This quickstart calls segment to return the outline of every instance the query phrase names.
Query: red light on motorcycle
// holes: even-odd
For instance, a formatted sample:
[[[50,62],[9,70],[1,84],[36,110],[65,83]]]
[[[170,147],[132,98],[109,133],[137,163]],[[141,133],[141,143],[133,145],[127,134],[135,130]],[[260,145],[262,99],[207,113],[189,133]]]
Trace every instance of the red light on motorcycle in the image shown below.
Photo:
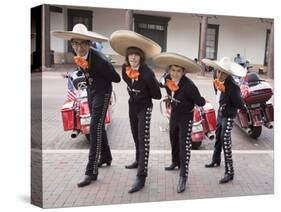
[[[247,85],[244,84],[240,85],[240,87],[241,93],[243,98],[247,98],[250,94],[249,90],[249,86]]]

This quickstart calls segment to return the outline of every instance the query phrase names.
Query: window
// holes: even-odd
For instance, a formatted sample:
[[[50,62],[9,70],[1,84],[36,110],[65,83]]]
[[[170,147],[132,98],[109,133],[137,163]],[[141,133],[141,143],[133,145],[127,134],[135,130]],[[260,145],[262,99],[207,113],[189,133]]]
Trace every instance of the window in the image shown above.
[[[206,45],[206,57],[209,59],[213,59],[213,60],[217,58],[217,54],[218,34],[218,25],[212,25],[208,24],[207,34]]]
[[[90,32],[92,29],[92,25],[93,13],[92,11],[84,10],[68,9],[68,24],[67,29],[70,31],[72,31],[73,27],[74,26],[79,23],[81,23],[85,25]],[[69,42],[68,44],[68,52],[72,52],[72,48]]]
[[[168,21],[171,19],[168,17],[150,16],[139,14],[134,14],[134,21],[135,31],[140,34],[141,34],[151,39],[157,43],[162,47],[162,51],[166,51],[167,33]]]
[[[218,40],[219,25],[209,24],[208,25],[206,40],[206,58],[213,60],[217,59]],[[200,52],[200,48],[201,32],[201,24],[200,26],[200,33],[199,46],[199,50]]]
[[[152,24],[139,23],[138,26],[139,28],[144,29],[156,30],[160,31],[164,31],[164,26],[160,25]]]

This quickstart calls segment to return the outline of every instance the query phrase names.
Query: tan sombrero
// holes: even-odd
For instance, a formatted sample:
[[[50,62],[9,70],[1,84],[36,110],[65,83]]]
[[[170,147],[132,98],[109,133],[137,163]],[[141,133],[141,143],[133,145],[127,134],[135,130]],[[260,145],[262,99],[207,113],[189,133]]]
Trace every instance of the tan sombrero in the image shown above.
[[[202,59],[202,61],[205,65],[210,66],[221,71],[226,73],[227,74],[233,75],[239,77],[245,77],[247,72],[245,68],[244,68],[240,65],[236,63],[232,62],[231,61],[229,57],[224,57],[219,61],[215,61],[207,59]]]
[[[76,24],[73,28],[73,30],[71,31],[53,31],[52,34],[54,36],[65,39],[66,40],[77,39],[94,41],[103,42],[108,40],[108,38],[102,35],[95,32],[89,31],[88,30],[86,26],[82,24]]]
[[[117,52],[119,54],[123,56],[126,56],[126,50],[130,47],[136,47],[142,50],[145,54],[145,58],[150,58],[157,54],[161,53],[161,48],[157,43],[150,39],[142,35],[132,31],[126,30],[120,30],[113,32],[110,37],[110,44],[113,50]]]
[[[165,52],[157,55],[153,58],[153,62],[158,66],[166,68],[171,65],[175,65],[180,66],[184,68],[186,73],[189,73],[201,71],[201,67],[197,64],[191,59],[182,55],[175,53]]]

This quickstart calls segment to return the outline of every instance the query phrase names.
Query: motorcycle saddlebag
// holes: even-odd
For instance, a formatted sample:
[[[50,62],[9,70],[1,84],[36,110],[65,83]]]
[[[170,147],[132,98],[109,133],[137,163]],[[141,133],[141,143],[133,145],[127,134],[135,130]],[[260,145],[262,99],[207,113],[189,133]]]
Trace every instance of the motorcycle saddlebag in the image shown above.
[[[274,121],[274,114],[273,105],[271,103],[267,103],[265,107],[265,113],[266,119],[269,123],[270,122]]]
[[[61,110],[63,125],[65,131],[72,130],[74,129],[74,106],[74,102],[72,101],[66,101],[63,105],[61,109]]]
[[[249,86],[249,95],[243,100],[248,104],[254,104],[268,101],[271,97],[272,97],[273,93],[271,86],[267,83],[262,81],[262,82],[259,83],[251,86]]]
[[[237,117],[241,127],[243,128],[247,128],[249,127],[248,123],[248,119],[247,114],[246,112],[242,110],[238,110],[237,115]]]
[[[206,118],[206,120],[208,124],[209,131],[215,131],[216,129],[216,115],[215,111],[213,107],[210,103],[206,102],[206,103],[203,107]]]

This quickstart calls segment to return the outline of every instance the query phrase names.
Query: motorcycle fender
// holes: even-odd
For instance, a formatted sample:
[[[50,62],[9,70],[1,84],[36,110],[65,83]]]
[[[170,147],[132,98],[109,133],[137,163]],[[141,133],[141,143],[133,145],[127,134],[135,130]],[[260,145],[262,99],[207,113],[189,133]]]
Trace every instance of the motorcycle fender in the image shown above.
[[[249,127],[249,123],[247,113],[243,112],[245,111],[239,110],[237,113],[238,123],[239,121],[239,123],[242,128],[247,128]]]
[[[250,110],[250,113],[252,121],[252,125],[255,126],[262,126],[263,124],[262,116],[260,108],[256,108],[258,109]]]

